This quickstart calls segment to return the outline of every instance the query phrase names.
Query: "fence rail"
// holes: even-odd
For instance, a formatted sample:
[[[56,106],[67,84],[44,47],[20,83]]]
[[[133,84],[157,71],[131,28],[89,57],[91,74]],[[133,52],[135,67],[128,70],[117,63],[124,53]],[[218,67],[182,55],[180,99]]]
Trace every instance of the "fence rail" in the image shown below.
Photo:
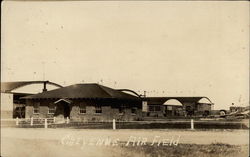
[[[12,122],[12,126],[23,127],[45,127],[43,128],[62,126],[66,127],[69,126],[75,127],[79,126],[83,127],[84,126],[95,126],[107,125],[106,128],[109,128],[115,130],[120,128],[124,128],[124,126],[139,125],[149,126],[152,124],[153,127],[159,128],[164,125],[164,128],[170,127],[170,128],[174,126],[178,128],[184,127],[189,129],[194,130],[196,126],[203,125],[236,125],[240,127],[238,128],[243,128],[244,123],[241,121],[222,121],[216,120],[218,121],[204,120],[196,120],[192,119],[186,120],[177,120],[155,121],[124,121],[113,119],[114,120],[102,121],[73,121],[68,118],[64,119],[58,119],[54,118],[34,118],[18,119],[20,118],[12,119],[1,119],[1,123],[6,122]],[[247,128],[249,128],[249,125],[246,125]],[[149,128],[151,127],[146,127]]]

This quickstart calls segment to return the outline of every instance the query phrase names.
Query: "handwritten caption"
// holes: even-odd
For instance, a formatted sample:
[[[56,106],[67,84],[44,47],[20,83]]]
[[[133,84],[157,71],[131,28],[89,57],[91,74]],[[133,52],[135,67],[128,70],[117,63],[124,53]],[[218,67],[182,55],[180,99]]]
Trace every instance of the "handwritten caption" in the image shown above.
[[[118,138],[107,137],[97,138],[89,138],[77,136],[75,136],[71,134],[70,134],[61,138],[60,142],[62,145],[71,146],[76,146],[78,145],[83,147],[86,146],[117,146],[121,145],[128,146],[143,146],[147,145],[152,146],[177,146],[180,140],[180,137],[182,136],[173,136],[169,138],[167,137],[157,136],[157,135],[152,138],[145,137],[129,136],[125,141]]]

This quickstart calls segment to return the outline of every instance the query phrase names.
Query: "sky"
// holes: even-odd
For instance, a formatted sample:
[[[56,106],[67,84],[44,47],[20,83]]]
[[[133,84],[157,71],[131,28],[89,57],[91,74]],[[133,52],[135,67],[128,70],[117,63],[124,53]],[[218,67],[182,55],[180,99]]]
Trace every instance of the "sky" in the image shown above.
[[[61,1],[47,2],[17,1],[6,1],[2,3],[1,58],[1,81],[49,80],[65,86],[78,83],[97,83],[114,88],[126,88],[131,89],[142,95],[145,90],[148,96],[208,96],[215,105],[215,109],[228,109],[232,103],[242,106],[249,105],[249,3],[245,1],[238,2],[234,1],[189,1],[107,1]],[[38,87],[32,87],[35,91]]]

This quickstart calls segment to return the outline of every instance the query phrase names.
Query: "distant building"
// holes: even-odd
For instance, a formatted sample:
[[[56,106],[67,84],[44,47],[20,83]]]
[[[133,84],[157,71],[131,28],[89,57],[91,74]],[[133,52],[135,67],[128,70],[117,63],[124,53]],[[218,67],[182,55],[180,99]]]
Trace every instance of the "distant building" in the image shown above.
[[[211,110],[213,109],[213,104],[210,100],[209,98],[205,97],[147,97],[143,100],[146,101],[148,106],[148,111],[147,116],[152,117],[161,117],[190,116],[206,116],[210,114],[211,114]],[[206,101],[203,100],[205,99]]]
[[[13,90],[15,90],[22,87],[34,84],[43,84],[44,86],[43,91],[47,91],[46,86],[47,84],[52,85],[58,87],[63,87],[55,83],[47,81],[20,81],[18,82],[1,82],[1,118],[3,119],[14,118],[18,117],[21,118],[25,118],[25,105],[26,103],[24,99],[20,99],[20,98],[25,96],[32,95],[32,93],[24,93],[16,92]]]
[[[230,112],[242,112],[246,110],[247,110],[248,107],[236,106],[230,106],[230,109],[229,107]]]

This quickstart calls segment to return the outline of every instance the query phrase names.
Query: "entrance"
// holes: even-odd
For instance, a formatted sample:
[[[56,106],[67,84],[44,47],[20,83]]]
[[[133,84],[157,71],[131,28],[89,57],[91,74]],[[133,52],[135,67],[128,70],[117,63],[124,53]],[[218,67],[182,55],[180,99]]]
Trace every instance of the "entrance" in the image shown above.
[[[69,104],[64,103],[63,105],[64,111],[64,118],[65,118],[69,117],[70,119],[70,109]]]
[[[25,118],[25,107],[24,106],[22,107],[19,106],[15,108],[13,114],[13,118],[17,118],[15,117],[21,118]]]
[[[187,117],[188,116],[193,116],[194,114],[194,112],[192,108],[190,107],[192,106],[186,106]]]
[[[65,99],[61,99],[55,102],[56,106],[55,116],[59,118],[65,118],[69,117],[70,119],[70,110],[71,112],[70,102],[68,101],[63,100]]]

